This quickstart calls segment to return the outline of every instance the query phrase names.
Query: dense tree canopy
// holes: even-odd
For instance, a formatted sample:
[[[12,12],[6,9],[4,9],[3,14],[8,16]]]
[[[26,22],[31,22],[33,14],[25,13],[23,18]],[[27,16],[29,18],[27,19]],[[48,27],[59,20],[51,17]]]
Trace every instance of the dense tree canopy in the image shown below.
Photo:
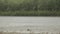
[[[17,10],[52,10],[50,11],[55,10],[60,10],[60,0],[0,0],[0,10],[4,11],[7,10],[7,11],[10,10],[14,10],[12,11]]]

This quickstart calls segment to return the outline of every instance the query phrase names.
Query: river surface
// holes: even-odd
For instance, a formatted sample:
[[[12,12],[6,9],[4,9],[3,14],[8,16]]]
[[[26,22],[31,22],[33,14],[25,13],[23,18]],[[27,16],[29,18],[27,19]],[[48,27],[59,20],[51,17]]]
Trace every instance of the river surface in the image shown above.
[[[4,17],[0,17],[0,31],[27,31],[27,29],[30,29],[32,31],[46,31],[55,32],[53,31],[58,32],[60,32],[60,17],[6,17],[2,16]]]

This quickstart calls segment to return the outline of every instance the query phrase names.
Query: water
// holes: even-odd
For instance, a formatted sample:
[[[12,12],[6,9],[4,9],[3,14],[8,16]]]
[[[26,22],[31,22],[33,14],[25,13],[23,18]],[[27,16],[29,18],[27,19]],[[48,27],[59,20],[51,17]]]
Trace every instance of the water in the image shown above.
[[[40,32],[41,31],[42,32],[43,31],[47,32],[45,31],[54,32],[60,32],[60,17],[0,17],[0,31],[15,31],[20,32],[18,31],[26,32],[28,28],[29,29],[32,31]]]

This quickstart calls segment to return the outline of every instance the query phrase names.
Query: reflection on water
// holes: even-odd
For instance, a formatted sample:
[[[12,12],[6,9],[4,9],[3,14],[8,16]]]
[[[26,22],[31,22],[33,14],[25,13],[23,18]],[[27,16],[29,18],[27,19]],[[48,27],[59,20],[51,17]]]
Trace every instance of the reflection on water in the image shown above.
[[[0,17],[0,31],[20,31],[24,32],[25,31],[26,33],[27,29],[30,29],[32,31],[37,31],[38,32],[43,31],[47,32],[45,31],[55,32],[53,31],[57,32],[60,31],[60,17]]]

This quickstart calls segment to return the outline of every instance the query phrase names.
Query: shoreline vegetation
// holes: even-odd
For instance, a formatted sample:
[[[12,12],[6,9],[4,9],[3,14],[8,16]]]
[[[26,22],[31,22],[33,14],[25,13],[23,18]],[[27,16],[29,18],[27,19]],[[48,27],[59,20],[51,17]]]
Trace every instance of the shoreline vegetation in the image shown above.
[[[25,32],[26,33],[20,32],[0,32],[0,34],[60,34],[60,32],[42,32],[38,33],[32,32],[27,33]]]
[[[0,11],[0,16],[60,16],[60,11]]]
[[[0,0],[0,16],[60,16],[60,0]]]

